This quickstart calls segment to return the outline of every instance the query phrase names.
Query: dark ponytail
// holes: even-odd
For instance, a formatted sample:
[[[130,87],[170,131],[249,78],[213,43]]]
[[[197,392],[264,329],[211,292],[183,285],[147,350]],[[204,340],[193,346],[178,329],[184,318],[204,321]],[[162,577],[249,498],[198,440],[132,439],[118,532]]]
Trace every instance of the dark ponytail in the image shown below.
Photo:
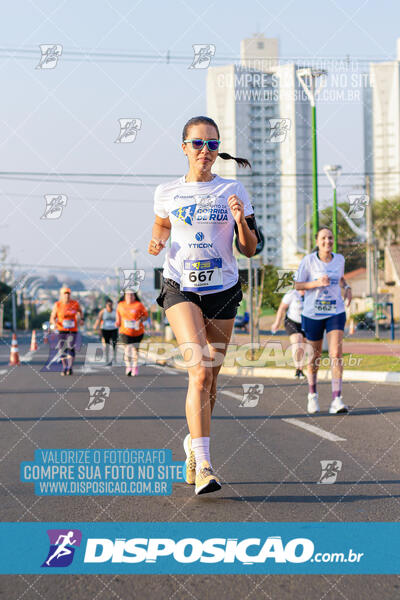
[[[229,160],[231,159],[235,161],[239,166],[243,167],[247,167],[247,166],[251,168],[251,164],[248,160],[244,158],[234,157],[229,154],[224,152],[225,153],[219,153],[218,156],[223,159],[225,160]]]
[[[194,117],[188,120],[183,129],[182,136],[182,141],[186,141],[190,127],[195,125],[202,124],[213,126],[216,130],[217,134],[217,139],[220,139],[220,135],[218,127],[215,121],[208,117],[202,116]],[[238,165],[242,167],[251,167],[250,163],[247,159],[236,157],[234,157],[227,153],[223,152],[224,153],[218,153],[218,156],[224,160],[235,160]]]

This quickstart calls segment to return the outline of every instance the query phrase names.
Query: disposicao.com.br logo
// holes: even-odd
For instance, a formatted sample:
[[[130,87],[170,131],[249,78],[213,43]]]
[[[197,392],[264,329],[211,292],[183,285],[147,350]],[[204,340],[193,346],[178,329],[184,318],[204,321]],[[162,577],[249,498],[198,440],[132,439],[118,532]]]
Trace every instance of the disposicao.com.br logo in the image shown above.
[[[348,553],[314,553],[315,548],[313,541],[307,538],[294,538],[284,543],[281,536],[270,536],[265,539],[259,538],[246,538],[241,540],[234,538],[211,538],[203,540],[197,538],[189,537],[176,540],[169,538],[115,538],[114,540],[106,538],[91,538],[87,540],[84,558],[84,563],[106,563],[110,561],[114,563],[156,563],[162,561],[167,557],[179,563],[240,563],[244,565],[250,565],[264,563],[269,560],[278,563],[304,563],[309,561],[314,562],[358,562],[363,554],[357,553],[350,549]]]

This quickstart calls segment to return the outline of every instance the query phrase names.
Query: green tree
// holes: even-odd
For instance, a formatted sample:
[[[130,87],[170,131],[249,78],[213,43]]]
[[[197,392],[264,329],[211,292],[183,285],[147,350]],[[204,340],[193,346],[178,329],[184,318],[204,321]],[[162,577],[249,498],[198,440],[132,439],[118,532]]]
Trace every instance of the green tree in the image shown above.
[[[5,283],[0,281],[0,303],[4,305],[4,318],[3,322],[7,321],[12,323],[12,300],[11,298],[12,288]],[[24,307],[21,305],[16,307],[17,328],[23,328],[24,324]]]
[[[45,321],[49,321],[51,312],[51,310],[46,310],[32,316],[30,321],[30,325],[32,329],[38,329],[42,327],[42,325]]]
[[[356,234],[352,230],[341,213],[337,211],[338,236],[337,251],[345,257],[346,263],[346,272],[352,271],[356,269],[366,267],[366,245],[365,240],[358,239]],[[332,206],[320,211],[320,226],[326,226],[332,229]],[[339,205],[347,214],[349,207],[348,203],[342,203]],[[356,222],[358,228],[362,222]]]
[[[394,197],[392,198],[387,198],[374,202],[372,206],[373,222],[373,226],[375,235],[378,239],[380,247],[383,248],[386,242],[393,244],[400,244],[400,197]]]
[[[274,308],[272,309],[276,310],[278,308],[282,299],[282,294],[274,292],[277,288],[279,280],[278,269],[272,265],[264,265],[264,283],[262,295],[262,307]]]

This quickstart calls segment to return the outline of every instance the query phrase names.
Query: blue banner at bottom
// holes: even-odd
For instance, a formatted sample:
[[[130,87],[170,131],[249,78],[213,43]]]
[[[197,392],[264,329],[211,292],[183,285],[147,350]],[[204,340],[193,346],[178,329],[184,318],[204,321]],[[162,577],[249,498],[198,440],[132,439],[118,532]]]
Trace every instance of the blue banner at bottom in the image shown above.
[[[94,522],[74,522],[20,523],[1,523],[0,574],[168,574],[360,574],[400,574],[400,523],[331,523],[193,522],[189,523],[165,522]]]

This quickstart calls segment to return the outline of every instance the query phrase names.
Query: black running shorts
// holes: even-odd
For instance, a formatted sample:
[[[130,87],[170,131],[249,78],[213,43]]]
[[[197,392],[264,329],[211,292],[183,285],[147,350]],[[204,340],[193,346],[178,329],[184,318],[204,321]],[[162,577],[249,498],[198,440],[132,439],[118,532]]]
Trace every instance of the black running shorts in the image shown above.
[[[101,329],[101,336],[105,343],[108,344],[112,343],[114,346],[117,342],[118,338],[118,329],[109,330],[103,329]]]
[[[199,306],[202,311],[204,317],[208,319],[233,319],[236,315],[237,309],[243,297],[240,280],[234,286],[223,291],[202,295],[192,292],[180,290],[179,284],[173,280],[163,278],[162,288],[156,302],[166,310],[179,303],[184,302],[191,302]]]
[[[143,338],[144,334],[141,334],[137,336],[130,336],[126,334],[122,333],[120,333],[119,338],[119,342],[122,344],[140,344]]]
[[[305,336],[301,323],[294,321],[286,316],[284,324],[286,332],[289,336],[293,334],[300,333],[304,336]]]

